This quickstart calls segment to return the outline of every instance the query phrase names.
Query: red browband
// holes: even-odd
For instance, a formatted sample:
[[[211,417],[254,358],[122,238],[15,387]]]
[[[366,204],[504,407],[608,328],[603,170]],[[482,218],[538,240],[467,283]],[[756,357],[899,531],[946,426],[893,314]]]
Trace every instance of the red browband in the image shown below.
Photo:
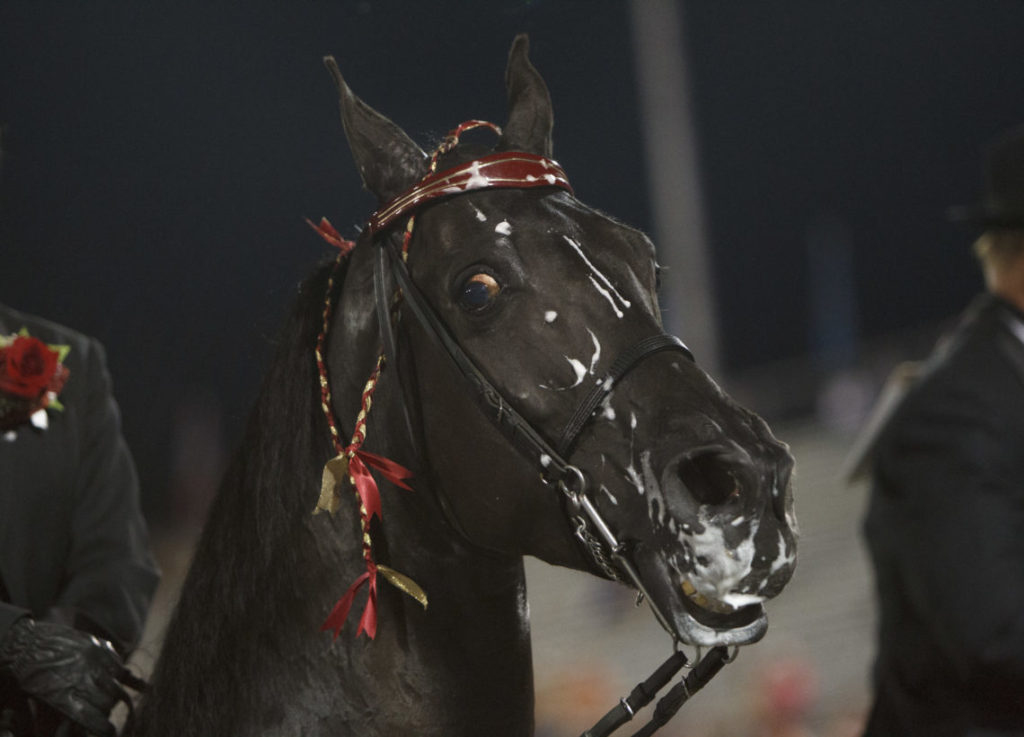
[[[428,174],[409,190],[395,198],[371,215],[368,226],[371,235],[388,226],[404,214],[408,213],[427,201],[480,189],[495,188],[525,188],[553,186],[574,193],[565,173],[558,163],[545,157],[523,152],[504,152],[490,155],[444,171]]]

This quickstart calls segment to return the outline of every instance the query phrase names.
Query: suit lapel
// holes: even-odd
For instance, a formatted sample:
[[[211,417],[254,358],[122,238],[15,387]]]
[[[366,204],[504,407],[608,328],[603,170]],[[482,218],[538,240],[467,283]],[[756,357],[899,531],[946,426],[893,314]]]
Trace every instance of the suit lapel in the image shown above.
[[[1000,351],[1009,362],[1018,378],[1024,386],[1024,323],[1016,315],[1006,311],[1003,315],[1003,325],[1006,329],[1000,331],[997,343]]]

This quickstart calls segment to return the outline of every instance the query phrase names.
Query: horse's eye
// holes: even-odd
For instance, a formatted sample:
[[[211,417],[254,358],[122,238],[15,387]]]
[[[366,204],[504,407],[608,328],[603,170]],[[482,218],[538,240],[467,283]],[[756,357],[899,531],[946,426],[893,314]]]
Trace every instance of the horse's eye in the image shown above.
[[[487,307],[500,292],[501,288],[497,281],[490,275],[486,273],[477,273],[466,280],[462,286],[458,296],[459,301],[462,307],[470,311],[479,311]]]

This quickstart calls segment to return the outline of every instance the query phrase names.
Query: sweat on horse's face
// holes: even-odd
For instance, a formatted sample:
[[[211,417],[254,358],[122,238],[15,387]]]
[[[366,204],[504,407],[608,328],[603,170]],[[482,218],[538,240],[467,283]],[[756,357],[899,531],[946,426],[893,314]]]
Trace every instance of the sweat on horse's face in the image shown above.
[[[573,460],[597,491],[593,501],[631,551],[652,595],[681,639],[696,645],[745,644],[761,638],[767,625],[762,603],[782,590],[795,565],[795,526],[789,482],[792,460],[759,419],[732,403],[700,369],[675,352],[647,359],[604,400],[582,435]],[[564,191],[508,190],[467,194],[424,209],[410,255],[412,274],[457,340],[513,407],[541,432],[556,435],[587,392],[606,375],[610,363],[640,337],[661,332],[653,246],[644,235],[584,206]],[[557,564],[591,568],[575,551],[569,524],[552,538],[553,491],[531,470],[516,472],[523,459],[479,426],[479,412],[468,403],[424,408],[425,429],[431,458],[444,459],[445,471],[434,476],[464,534],[479,547],[510,554],[532,554]],[[415,347],[421,395],[436,393],[438,385],[461,379],[450,376],[442,356],[432,369],[429,346]]]

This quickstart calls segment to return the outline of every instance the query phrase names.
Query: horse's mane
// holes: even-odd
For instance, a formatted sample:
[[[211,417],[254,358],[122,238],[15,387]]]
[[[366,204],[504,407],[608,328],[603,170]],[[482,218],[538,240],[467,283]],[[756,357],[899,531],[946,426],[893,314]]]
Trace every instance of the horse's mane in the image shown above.
[[[288,633],[301,633],[307,640],[329,609],[309,594],[323,588],[323,560],[338,536],[314,536],[314,526],[331,525],[330,521],[312,518],[322,466],[331,456],[329,436],[319,402],[319,385],[313,350],[322,320],[322,308],[332,263],[326,262],[305,280],[278,343],[240,445],[231,462],[212,505],[180,598],[189,605],[177,607],[137,723],[143,734],[231,734],[238,725],[213,723],[218,715],[245,713],[260,706],[251,702],[266,688],[254,689],[253,680],[275,672],[286,678],[285,662],[296,657],[299,648]],[[340,291],[343,273],[336,273],[335,290]]]

